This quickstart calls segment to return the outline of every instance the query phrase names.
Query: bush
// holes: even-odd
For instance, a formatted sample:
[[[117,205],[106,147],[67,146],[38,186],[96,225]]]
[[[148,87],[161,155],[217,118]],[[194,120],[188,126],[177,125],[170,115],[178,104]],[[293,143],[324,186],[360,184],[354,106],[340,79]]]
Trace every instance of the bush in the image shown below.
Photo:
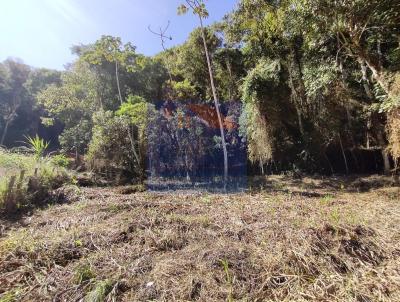
[[[143,163],[140,154],[141,143],[138,138],[138,129],[131,121],[129,117],[123,116],[116,116],[110,111],[100,112],[94,116],[94,126],[92,139],[89,145],[89,150],[86,158],[89,166],[94,172],[101,175],[110,180],[116,180],[117,183],[124,183],[128,182],[135,177],[140,177],[143,173]]]
[[[64,155],[63,154],[59,154],[51,157],[51,161],[55,166],[59,167],[66,168],[71,164],[71,160]]]
[[[50,201],[51,197],[51,191],[60,187],[65,183],[69,181],[69,175],[66,169],[57,166],[48,158],[44,158],[39,161],[35,155],[27,155],[9,152],[0,148],[0,211],[4,211],[8,214],[12,214],[28,207],[42,205]]]

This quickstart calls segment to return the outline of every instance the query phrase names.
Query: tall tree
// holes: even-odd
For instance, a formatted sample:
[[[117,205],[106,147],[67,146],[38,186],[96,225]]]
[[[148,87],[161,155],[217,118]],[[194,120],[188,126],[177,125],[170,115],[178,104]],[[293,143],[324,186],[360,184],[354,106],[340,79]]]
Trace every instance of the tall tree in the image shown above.
[[[0,110],[4,123],[3,129],[1,134],[0,145],[3,145],[7,136],[10,125],[15,120],[18,115],[18,111],[22,105],[26,102],[28,98],[26,89],[24,85],[28,78],[31,71],[30,67],[20,62],[8,59],[3,64],[3,73],[5,77],[3,79],[3,84],[0,90]]]
[[[215,107],[217,113],[220,131],[224,160],[224,183],[226,187],[228,177],[228,158],[227,147],[226,143],[223,123],[220,111],[220,106],[217,95],[216,88],[214,82],[214,77],[210,57],[208,50],[203,22],[203,19],[208,17],[209,15],[204,3],[203,0],[186,0],[187,6],[183,4],[178,8],[178,14],[185,14],[190,8],[194,14],[198,16],[199,20],[204,49],[205,51],[212,91]]]
[[[106,62],[114,64],[115,70],[115,78],[117,87],[118,97],[121,106],[124,101],[123,94],[121,90],[120,73],[121,64],[125,68],[129,68],[135,65],[136,54],[135,53],[135,47],[129,43],[122,45],[121,39],[117,37],[107,36],[103,36],[98,40],[91,46],[89,46],[87,51],[82,54],[84,60],[86,60],[90,63],[96,65],[100,65]]]

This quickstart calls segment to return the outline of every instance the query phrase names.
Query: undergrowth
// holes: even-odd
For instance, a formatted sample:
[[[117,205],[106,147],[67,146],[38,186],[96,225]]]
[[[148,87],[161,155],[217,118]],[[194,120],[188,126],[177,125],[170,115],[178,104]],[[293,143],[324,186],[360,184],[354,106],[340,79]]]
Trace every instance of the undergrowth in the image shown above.
[[[60,187],[65,183],[69,181],[70,177],[68,172],[64,167],[57,165],[51,157],[39,157],[35,154],[28,154],[8,151],[4,149],[0,149],[0,212],[4,212],[7,214],[13,214],[28,207],[43,205],[50,201],[51,197],[51,191]]]

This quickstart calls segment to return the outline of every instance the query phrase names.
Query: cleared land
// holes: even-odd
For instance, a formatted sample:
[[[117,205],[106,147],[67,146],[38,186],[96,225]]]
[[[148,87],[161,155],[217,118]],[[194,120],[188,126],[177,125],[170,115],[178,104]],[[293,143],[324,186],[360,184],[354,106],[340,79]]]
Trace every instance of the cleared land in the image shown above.
[[[66,196],[69,202],[40,210],[14,221],[2,219],[0,233],[0,301],[137,301],[385,301],[400,301],[400,187],[391,185],[391,178],[373,177],[361,179],[327,178],[305,178],[297,180],[280,177],[269,177],[267,181],[259,180],[251,192],[225,195],[196,192],[152,193],[146,192],[129,194],[129,188],[65,188],[59,193]]]

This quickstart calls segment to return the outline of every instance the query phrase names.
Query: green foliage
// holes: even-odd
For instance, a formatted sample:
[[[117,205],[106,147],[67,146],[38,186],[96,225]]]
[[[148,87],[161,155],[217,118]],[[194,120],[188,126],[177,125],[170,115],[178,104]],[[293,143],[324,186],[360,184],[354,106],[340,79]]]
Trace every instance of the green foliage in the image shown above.
[[[103,174],[107,177],[120,182],[125,176],[130,180],[135,176],[140,176],[143,172],[143,168],[144,164],[141,156],[144,146],[144,142],[139,134],[139,127],[132,123],[132,119],[136,117],[135,113],[138,105],[143,109],[143,103],[129,104],[124,107],[122,111],[126,111],[133,114],[129,116],[125,115],[117,115],[110,111],[99,112],[94,115],[94,120],[93,135],[89,145],[87,159],[93,170]],[[145,116],[140,115],[140,121],[145,122]],[[129,112],[129,108],[134,110]]]
[[[334,208],[329,214],[329,219],[331,223],[335,226],[338,226],[341,218],[341,216],[338,208]]]
[[[147,124],[148,110],[149,105],[144,98],[139,96],[133,95],[129,95],[127,102],[123,103],[120,107],[116,112],[116,116],[124,117],[130,117],[131,123],[142,131],[143,131]]]
[[[43,141],[45,140],[41,138],[37,135],[34,137],[27,136],[26,139],[28,145],[31,150],[34,154],[36,159],[38,160],[43,157],[44,153],[47,149],[49,145],[49,142]]]
[[[248,143],[248,152],[250,161],[255,162],[259,162],[262,166],[272,158],[273,140],[271,135],[272,131],[271,126],[267,124],[267,120],[260,110],[260,107],[258,99],[266,87],[273,89],[278,86],[280,79],[281,66],[279,61],[275,61],[261,60],[254,69],[252,69],[244,80],[241,88],[244,102],[243,112],[240,121],[241,133],[247,137]]]
[[[54,164],[56,166],[64,168],[67,168],[70,164],[71,163],[69,158],[68,158],[63,154],[58,154],[51,157],[51,159],[52,164]]]
[[[66,72],[62,74],[60,82],[48,86],[39,93],[37,97],[38,102],[46,109],[46,116],[42,117],[42,122],[49,122],[53,124],[57,121],[62,122],[64,129],[59,138],[63,150],[81,153],[86,153],[92,137],[92,130],[94,126],[93,116],[100,111],[117,111],[123,116],[127,111],[134,123],[144,125],[145,113],[144,97],[155,98],[160,98],[162,87],[166,77],[166,71],[159,61],[137,54],[134,46],[129,43],[123,45],[119,37],[104,36],[93,44],[73,47],[73,51],[80,57]],[[122,97],[122,101],[126,98],[125,107],[120,108],[119,94],[116,83],[117,75]]]
[[[182,100],[188,100],[196,98],[197,92],[196,93],[196,88],[195,86],[191,84],[189,80],[185,78],[183,81],[177,82],[174,81],[172,84],[172,87],[177,98],[177,99]]]
[[[51,158],[45,158],[39,161],[36,156],[15,153],[0,149],[0,210],[4,211],[14,212],[22,210],[27,207],[42,205],[46,202],[52,201],[49,197],[50,192],[68,182],[70,178],[69,173],[63,168],[57,166],[52,162]]]
[[[322,96],[326,96],[330,93],[330,89],[337,78],[338,72],[337,68],[334,64],[334,62],[319,62],[316,64],[313,62],[309,62],[304,68],[303,74],[306,91],[309,98],[315,100]]]
[[[244,59],[245,59],[244,55],[242,51],[233,47],[228,46],[219,48],[215,51],[213,58],[216,82],[218,83],[218,94],[221,99],[230,101],[234,100],[238,100],[241,98],[240,87],[239,83],[241,82],[246,75],[245,64]],[[222,34],[221,30],[216,27],[216,34]]]
[[[110,293],[113,287],[113,282],[109,280],[103,280],[105,281],[100,281],[95,284],[93,289],[85,296],[84,301],[87,302],[101,302],[105,301],[106,296]]]
[[[263,165],[268,162],[272,158],[273,142],[271,135],[271,131],[270,127],[267,123],[266,119],[262,115],[257,105],[253,103],[248,103],[244,105],[242,116],[241,115],[240,123],[242,136],[247,137],[248,143],[248,152],[249,160],[253,162],[257,162]]]
[[[70,128],[66,128],[59,136],[59,140],[63,150],[64,151],[78,152],[80,154],[87,152],[89,142],[90,142],[92,134],[93,121],[91,120],[83,119],[78,122],[78,124]]]
[[[183,4],[179,6],[177,10],[178,15],[182,15],[186,14],[189,9],[188,8],[186,5]]]
[[[123,45],[121,39],[122,38],[110,36],[103,36],[93,44],[94,45],[89,46],[87,50],[82,53],[82,59],[94,65],[100,65],[105,63],[103,62],[111,62],[109,63],[117,62],[129,69],[133,71],[136,67],[135,60],[136,58],[135,47],[130,43]]]
[[[212,100],[212,95],[208,69],[201,32],[201,28],[196,28],[190,35],[188,39],[185,43],[170,50],[166,53],[162,53],[161,57],[165,57],[170,63],[170,68],[174,82],[172,87],[179,98],[184,97],[185,99],[198,100]],[[213,61],[217,49],[221,46],[222,42],[213,28],[209,27],[204,28],[207,46],[210,55]]]
[[[92,279],[96,276],[92,269],[90,264],[81,264],[76,267],[74,275],[74,283],[77,284],[81,284]]]
[[[50,85],[61,85],[61,78],[62,72],[48,69],[44,68],[39,68],[41,69],[36,69],[32,70],[24,85],[27,90],[35,97],[42,90],[46,89]]]
[[[261,59],[258,63],[255,68],[250,71],[244,80],[242,86],[242,92],[243,98],[245,102],[250,102],[254,101],[254,96],[257,96],[257,93],[264,91],[266,85],[269,85],[269,88],[272,89],[276,87],[280,80],[281,65],[279,60],[275,60]]]
[[[63,74],[61,78],[61,86],[51,85],[39,93],[37,97],[38,102],[45,108],[49,117],[46,117],[45,122],[49,118],[56,119],[64,124],[64,129],[59,139],[62,146],[66,151],[73,151],[84,152],[90,139],[92,123],[92,115],[102,104],[101,97],[98,90],[100,86],[99,80],[94,73],[90,70],[88,65],[78,61],[72,68]]]
[[[28,111],[27,113],[32,110],[32,98],[24,85],[28,78],[31,71],[30,67],[22,63],[9,59],[0,64],[0,133],[0,145],[4,145],[8,140],[9,143],[14,143],[14,139],[9,139],[10,135],[10,131],[18,118],[24,111]],[[19,125],[19,127],[26,131],[26,125]],[[13,133],[16,137],[20,136],[20,131],[15,131],[18,133]]]
[[[227,300],[229,302],[233,302],[233,282],[231,274],[229,270],[229,264],[227,259],[223,259],[222,261],[221,259],[221,264],[225,273],[226,277],[226,280],[229,287],[229,292]]]
[[[240,0],[236,8],[219,23],[204,28],[203,19],[209,16],[204,0],[184,0],[178,8],[178,14],[192,13],[199,19],[201,27],[194,30],[184,43],[150,57],[139,54],[131,43],[123,43],[120,37],[103,36],[92,44],[75,46],[71,49],[77,58],[64,72],[33,68],[14,60],[7,60],[0,64],[0,144],[13,147],[27,135],[34,135],[40,120],[48,127],[46,136],[55,146],[59,142],[65,152],[89,153],[91,162],[98,158],[107,162],[105,166],[130,172],[142,170],[147,145],[163,133],[144,133],[150,119],[163,122],[152,106],[155,100],[190,100],[204,105],[213,98],[203,39],[204,32],[219,102],[242,99],[244,103],[240,124],[240,129],[243,139],[247,139],[250,160],[262,166],[273,158],[279,170],[293,169],[293,165],[309,171],[334,171],[329,158],[341,158],[342,147],[346,153],[368,152],[367,148],[390,151],[394,158],[399,158],[398,119],[397,112],[400,105],[400,53],[398,45],[400,34],[400,4],[395,0],[348,1],[304,0],[265,1],[261,0]],[[200,139],[202,129],[194,127],[185,139]],[[114,156],[111,151],[118,147],[122,151]],[[217,139],[215,144],[218,149],[222,141]],[[355,167],[359,158],[352,156]],[[104,120],[99,120],[100,115],[107,116]]]
[[[332,202],[334,196],[330,194],[327,194],[323,196],[320,201],[322,205],[326,205],[324,206],[328,205],[331,201]]]
[[[190,9],[191,8],[193,13],[201,17],[202,18],[206,18],[210,15],[209,14],[203,1],[204,0],[195,0],[197,1],[190,0],[186,0],[186,6],[185,4],[181,4],[178,8],[178,15],[183,15],[187,13]]]
[[[22,153],[15,153],[8,151],[5,149],[0,148],[0,167],[2,168],[1,172],[1,176],[6,175],[10,175],[17,171],[22,170],[26,170],[34,168],[36,161],[34,157],[26,155]]]
[[[17,293],[13,291],[3,293],[0,297],[0,302],[14,302],[18,301],[18,295]]]

